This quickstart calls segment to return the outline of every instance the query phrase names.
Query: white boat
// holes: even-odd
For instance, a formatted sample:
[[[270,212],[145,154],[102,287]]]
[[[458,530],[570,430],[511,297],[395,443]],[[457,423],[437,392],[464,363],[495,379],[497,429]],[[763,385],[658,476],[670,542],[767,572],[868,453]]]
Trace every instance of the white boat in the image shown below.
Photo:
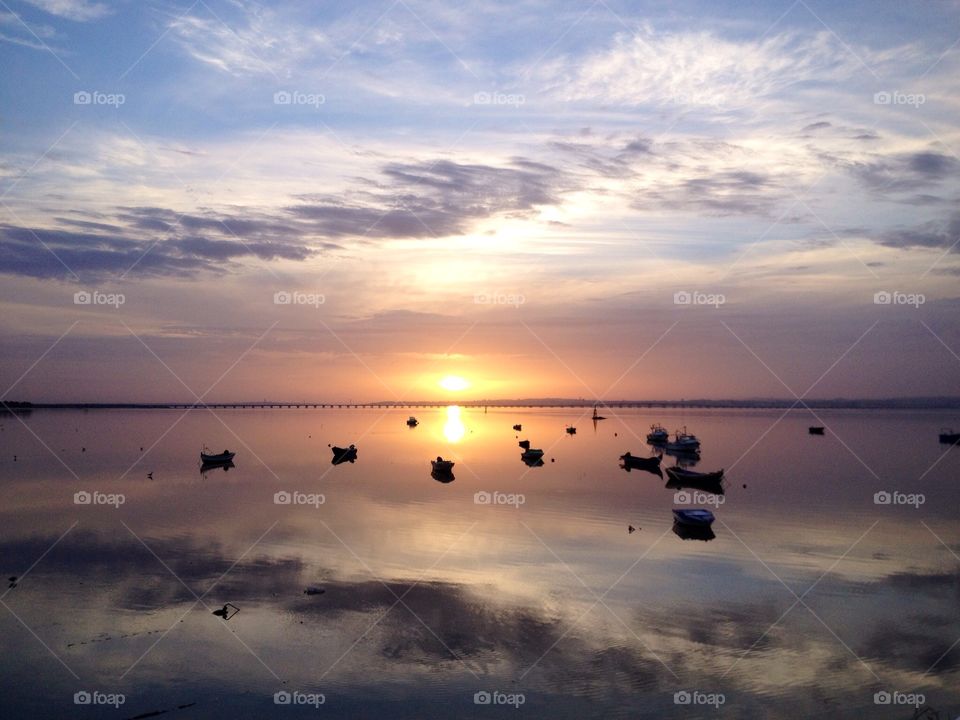
[[[651,426],[651,432],[647,434],[646,438],[648,443],[653,444],[658,444],[667,443],[669,439],[669,433],[661,424],[655,424]]]
[[[685,427],[682,432],[678,430],[675,433],[673,441],[667,442],[666,447],[669,450],[693,452],[699,450],[701,444],[698,438],[694,435],[687,432]]]

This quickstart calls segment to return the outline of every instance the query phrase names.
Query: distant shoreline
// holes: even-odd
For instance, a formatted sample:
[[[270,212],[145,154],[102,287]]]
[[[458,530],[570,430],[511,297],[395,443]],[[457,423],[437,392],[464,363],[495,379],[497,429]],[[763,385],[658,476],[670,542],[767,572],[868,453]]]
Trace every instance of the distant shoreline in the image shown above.
[[[97,410],[125,409],[129,410],[250,409],[424,409],[456,405],[466,408],[542,409],[547,408],[588,408],[598,407],[597,411],[636,408],[729,409],[821,409],[960,410],[960,397],[940,398],[844,399],[825,399],[800,401],[784,399],[723,400],[692,399],[688,400],[622,400],[599,402],[575,399],[473,400],[386,401],[361,403],[333,402],[226,402],[192,403],[188,402],[150,403],[78,403],[74,402],[40,403],[5,401],[0,402],[0,409],[15,412],[52,409]]]

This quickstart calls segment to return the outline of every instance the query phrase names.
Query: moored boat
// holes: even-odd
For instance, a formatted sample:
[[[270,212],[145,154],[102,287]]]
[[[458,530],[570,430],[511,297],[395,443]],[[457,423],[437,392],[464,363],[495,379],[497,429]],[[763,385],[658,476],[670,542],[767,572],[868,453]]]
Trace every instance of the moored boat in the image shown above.
[[[431,460],[432,471],[439,474],[451,474],[455,463],[449,460],[444,460],[440,455],[435,460]]]
[[[223,453],[216,454],[208,453],[201,451],[200,455],[201,463],[206,464],[224,464],[234,459],[235,453],[224,449]]]
[[[707,528],[711,526],[715,519],[714,515],[710,510],[704,509],[674,509],[673,514],[676,522],[683,525],[701,528]]]
[[[543,449],[531,448],[527,447],[521,455],[522,460],[534,460],[543,458],[544,453]]]
[[[331,447],[333,454],[332,464],[336,465],[346,462],[353,463],[357,458],[357,449],[352,443],[349,447],[343,448],[335,446]]]
[[[413,427],[418,426],[419,422],[414,416],[410,416],[406,422],[406,423],[409,427]]]
[[[571,435],[576,434],[576,427],[572,426],[567,426],[566,428],[566,432]]]
[[[941,428],[939,436],[939,442],[945,444],[950,444],[955,445],[960,444],[960,433],[955,433],[952,428]]]
[[[808,429],[808,433],[812,435],[825,435],[825,428],[822,426],[810,426]]]
[[[718,483],[723,479],[724,473],[723,469],[714,472],[704,473],[687,470],[677,466],[666,468],[666,472],[670,480],[679,483],[687,483],[691,485]]]
[[[521,431],[522,429],[522,425],[520,424],[517,424],[513,425],[513,430],[517,431]]]
[[[530,441],[528,440],[521,440],[518,444],[520,448],[524,448],[522,449],[527,450],[530,448]]]
[[[649,444],[664,444],[668,442],[669,438],[669,433],[663,426],[658,423],[651,425],[651,432],[647,434],[646,439]]]
[[[686,431],[686,427],[681,431],[675,431],[674,440],[667,442],[666,447],[669,450],[685,452],[695,452],[699,450],[701,444],[698,438],[694,435]]]

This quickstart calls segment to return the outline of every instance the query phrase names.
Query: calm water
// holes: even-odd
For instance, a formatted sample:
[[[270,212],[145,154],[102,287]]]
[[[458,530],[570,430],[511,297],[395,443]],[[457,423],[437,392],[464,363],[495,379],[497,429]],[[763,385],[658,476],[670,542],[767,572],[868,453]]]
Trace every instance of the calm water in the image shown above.
[[[0,634],[4,717],[131,717],[164,710],[169,718],[350,717],[560,717],[911,718],[915,712],[905,695],[878,706],[875,692],[919,694],[946,719],[960,714],[960,527],[960,450],[938,445],[937,430],[958,418],[936,413],[836,411],[819,413],[829,430],[824,438],[807,435],[808,412],[624,410],[595,425],[578,410],[509,411],[416,410],[421,426],[406,428],[406,411],[353,410],[159,411],[45,411],[0,418],[0,573],[19,577],[14,588],[1,587]],[[682,499],[656,475],[617,467],[621,453],[650,454],[643,436],[656,420],[672,429],[684,423],[704,441],[698,470],[729,469],[723,505],[716,506],[713,541],[683,540],[672,531],[671,511]],[[235,467],[201,474],[196,460],[201,445],[237,451]],[[520,461],[514,422],[546,455],[543,467],[529,468]],[[123,706],[76,705],[75,692],[123,694]],[[429,460],[439,454],[456,460],[453,483],[431,478]],[[328,443],[359,446],[357,463],[331,466]],[[276,692],[298,693],[296,702],[325,700],[322,705],[275,705]],[[484,691],[523,705],[475,704],[475,694]],[[89,492],[122,505],[74,503],[77,492]],[[876,504],[874,494],[885,490],[912,504]],[[225,620],[211,613],[228,603],[240,610]],[[504,504],[477,503],[477,493],[495,493]],[[307,504],[274,502],[284,492]]]

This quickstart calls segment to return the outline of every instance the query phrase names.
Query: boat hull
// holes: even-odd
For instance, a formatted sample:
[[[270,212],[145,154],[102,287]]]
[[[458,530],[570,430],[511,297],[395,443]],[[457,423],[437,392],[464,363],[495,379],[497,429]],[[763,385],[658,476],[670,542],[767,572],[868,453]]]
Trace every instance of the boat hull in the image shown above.
[[[211,454],[201,453],[200,455],[201,463],[206,464],[224,464],[233,460],[235,453],[231,452],[227,452],[219,454]]]

